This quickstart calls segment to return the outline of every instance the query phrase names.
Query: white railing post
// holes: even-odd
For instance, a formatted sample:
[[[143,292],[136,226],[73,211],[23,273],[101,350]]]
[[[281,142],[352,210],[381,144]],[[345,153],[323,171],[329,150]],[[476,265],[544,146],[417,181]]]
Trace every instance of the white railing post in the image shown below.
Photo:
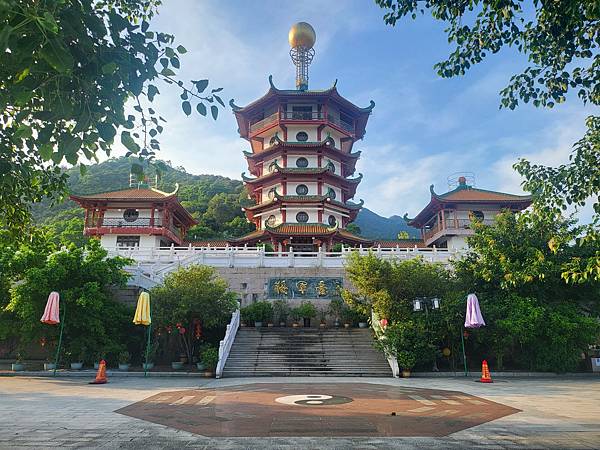
[[[226,326],[226,332],[224,338],[220,341],[219,348],[219,358],[216,369],[216,378],[221,378],[223,371],[225,365],[238,330],[240,322],[240,304],[238,303],[237,310],[232,315],[230,323]]]
[[[290,246],[289,254],[288,259],[288,266],[290,267],[294,267],[294,253],[293,246]]]
[[[323,250],[322,246],[319,246],[318,249],[317,259],[318,267],[323,267]]]

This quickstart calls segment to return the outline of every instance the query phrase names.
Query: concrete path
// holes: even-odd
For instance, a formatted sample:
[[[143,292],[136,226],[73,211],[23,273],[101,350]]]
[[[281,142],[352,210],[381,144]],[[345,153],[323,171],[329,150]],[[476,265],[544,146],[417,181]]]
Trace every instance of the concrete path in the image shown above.
[[[336,448],[387,449],[421,448],[427,449],[504,448],[600,449],[600,379],[505,379],[488,386],[465,379],[436,379],[302,378],[226,379],[219,380],[180,378],[113,378],[108,385],[92,386],[80,379],[16,378],[0,378],[0,449],[9,449],[25,447],[42,449],[55,447],[148,449],[163,448],[215,448],[306,449]],[[269,383],[372,383],[393,386],[459,391],[522,410],[517,413],[443,437],[369,438],[296,438],[209,438],[115,413],[119,409],[161,392],[202,388],[215,388],[262,382]]]

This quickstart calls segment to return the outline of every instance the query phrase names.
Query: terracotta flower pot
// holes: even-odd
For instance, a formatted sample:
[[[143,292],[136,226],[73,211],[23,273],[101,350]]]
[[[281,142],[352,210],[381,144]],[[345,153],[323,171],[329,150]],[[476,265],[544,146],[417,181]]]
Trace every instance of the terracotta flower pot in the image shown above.
[[[409,378],[411,376],[411,372],[412,371],[406,369],[402,370],[402,377],[405,378]]]
[[[351,326],[352,325],[348,323],[344,323],[344,328],[349,329]]]

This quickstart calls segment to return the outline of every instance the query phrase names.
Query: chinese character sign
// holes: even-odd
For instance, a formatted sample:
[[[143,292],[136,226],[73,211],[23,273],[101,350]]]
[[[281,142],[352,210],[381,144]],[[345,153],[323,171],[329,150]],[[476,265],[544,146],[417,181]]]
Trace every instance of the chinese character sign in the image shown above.
[[[268,294],[269,298],[310,299],[325,299],[340,298],[343,282],[342,278],[322,277],[308,277],[306,278],[270,278],[268,285]]]

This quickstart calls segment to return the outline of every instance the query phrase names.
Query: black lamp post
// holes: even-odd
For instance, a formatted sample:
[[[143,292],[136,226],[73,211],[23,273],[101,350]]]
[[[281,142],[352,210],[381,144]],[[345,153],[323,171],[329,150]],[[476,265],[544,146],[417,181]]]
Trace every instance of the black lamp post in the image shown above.
[[[419,312],[424,310],[426,315],[427,331],[430,332],[429,321],[429,310],[438,310],[440,307],[441,299],[437,297],[418,297],[413,300],[413,311]],[[432,370],[436,372],[439,371],[437,364],[437,360],[434,354],[433,366]]]

